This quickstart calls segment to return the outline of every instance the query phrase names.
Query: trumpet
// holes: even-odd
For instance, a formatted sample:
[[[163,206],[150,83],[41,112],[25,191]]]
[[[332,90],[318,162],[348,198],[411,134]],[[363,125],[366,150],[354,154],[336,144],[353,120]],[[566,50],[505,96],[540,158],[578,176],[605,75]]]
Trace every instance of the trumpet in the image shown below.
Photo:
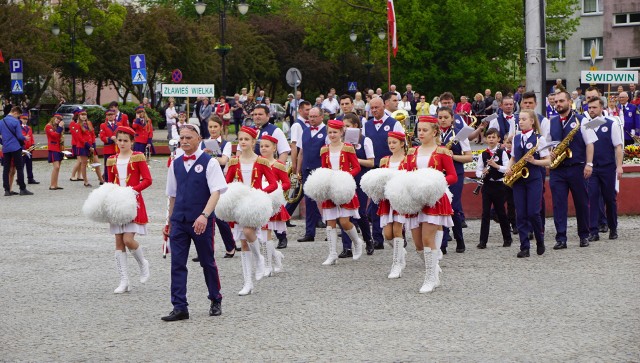
[[[401,123],[405,132],[406,138],[406,145],[411,145],[413,137],[414,134],[411,127],[411,122],[412,118],[406,110],[402,109],[394,111],[390,116]]]

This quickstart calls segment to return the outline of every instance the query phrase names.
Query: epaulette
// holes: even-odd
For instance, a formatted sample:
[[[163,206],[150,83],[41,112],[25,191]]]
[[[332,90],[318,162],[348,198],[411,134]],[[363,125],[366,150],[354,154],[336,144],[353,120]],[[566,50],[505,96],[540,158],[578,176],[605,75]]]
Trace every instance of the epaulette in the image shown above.
[[[320,153],[321,155],[325,153],[329,152],[329,147],[330,146],[326,145],[322,147]]]
[[[130,159],[130,162],[146,162],[146,158],[144,154],[139,152],[133,154]]]
[[[117,162],[117,155],[111,155],[107,160],[107,166],[115,166]]]
[[[350,144],[344,144],[344,145],[342,149],[343,152],[355,153],[355,148]]]
[[[438,146],[436,149],[436,152],[439,154],[448,154],[449,150],[448,148],[442,146]]]
[[[273,168],[286,172],[287,172],[286,167],[284,164],[279,161],[277,161],[273,164]]]
[[[237,165],[239,162],[238,156],[233,156],[229,161],[228,165],[230,166]]]
[[[269,167],[270,167],[270,164],[268,160],[260,156],[257,157],[256,163]]]
[[[414,155],[416,151],[416,149],[414,148],[410,148],[407,152],[407,156],[410,155]]]
[[[390,156],[387,156],[383,157],[380,161],[380,167],[382,167],[386,166],[389,162],[390,158]]]

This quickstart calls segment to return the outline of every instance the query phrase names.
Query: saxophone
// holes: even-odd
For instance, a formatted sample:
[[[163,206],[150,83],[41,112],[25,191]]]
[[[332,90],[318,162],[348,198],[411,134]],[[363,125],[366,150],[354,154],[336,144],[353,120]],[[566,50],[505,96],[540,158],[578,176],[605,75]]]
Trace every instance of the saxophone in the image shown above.
[[[454,130],[452,130],[452,135],[450,139],[446,145],[446,148],[449,150],[451,150],[453,145],[457,142],[455,139],[455,137],[456,135]],[[452,125],[451,127],[453,127]]]
[[[576,125],[567,135],[555,148],[553,152],[555,154],[555,158],[551,162],[550,168],[553,169],[557,168],[566,158],[572,158],[572,151],[568,147],[575,135],[580,129],[580,124],[579,120],[576,120]]]
[[[528,162],[524,160],[527,156],[532,155],[537,152],[538,145],[536,144],[533,148],[529,150],[526,154],[513,165],[511,169],[512,173],[508,176],[503,177],[503,182],[507,187],[512,187],[515,182],[522,177],[526,179],[529,175],[529,169],[525,166]]]

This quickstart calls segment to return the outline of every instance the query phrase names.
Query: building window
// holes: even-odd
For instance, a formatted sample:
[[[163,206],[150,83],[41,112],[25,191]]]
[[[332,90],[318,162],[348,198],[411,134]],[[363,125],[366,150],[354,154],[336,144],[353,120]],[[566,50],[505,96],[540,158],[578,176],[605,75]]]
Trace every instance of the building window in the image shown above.
[[[615,68],[618,69],[640,69],[640,58],[636,57],[637,58],[623,58],[615,59]]]
[[[565,40],[560,40],[558,41],[553,41],[547,42],[547,59],[552,60],[566,60],[565,45]]]
[[[597,38],[582,38],[582,49],[583,47],[582,58],[585,59],[590,59],[591,55],[590,54],[592,45],[595,41],[596,55],[596,59],[603,59],[603,40],[602,36]]]
[[[602,12],[602,1],[600,0],[583,0],[582,3],[582,13],[585,15],[597,14],[601,14]]]
[[[618,14],[614,15],[614,26],[627,26],[640,25],[640,13],[625,13],[623,14]]]

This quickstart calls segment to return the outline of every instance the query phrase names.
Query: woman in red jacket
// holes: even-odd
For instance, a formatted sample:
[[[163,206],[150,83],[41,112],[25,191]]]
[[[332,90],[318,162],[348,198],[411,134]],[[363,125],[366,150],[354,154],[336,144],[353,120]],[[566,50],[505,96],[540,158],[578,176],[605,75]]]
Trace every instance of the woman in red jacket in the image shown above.
[[[257,130],[243,126],[238,134],[238,147],[242,152],[240,156],[235,156],[229,161],[226,177],[227,184],[236,181],[268,193],[273,192],[277,187],[277,181],[267,160],[254,152],[257,135]],[[266,240],[266,226],[261,229],[246,227],[235,224],[233,228],[235,241],[240,240],[242,245],[241,256],[244,280],[244,285],[238,295],[249,295],[253,289],[253,284],[251,277],[252,257],[255,258],[256,269],[255,274],[256,280],[260,280],[264,276],[265,262],[260,252],[260,247],[256,240]],[[267,185],[263,184],[263,178],[267,180]]]
[[[350,202],[337,206],[330,200],[323,201],[321,205],[323,219],[327,226],[327,238],[329,246],[329,255],[322,265],[334,265],[338,258],[336,250],[337,238],[337,220],[345,232],[353,242],[353,260],[358,260],[362,254],[363,243],[350,219],[352,217],[357,219],[360,218],[358,210],[359,208],[359,201],[355,193]],[[327,124],[328,128],[327,133],[330,144],[323,147],[320,152],[322,167],[337,170],[349,172],[353,178],[360,172],[361,167],[355,152],[355,148],[351,144],[347,144],[342,141],[344,133],[344,122],[337,120],[329,120]]]
[[[268,224],[267,241],[260,241],[265,244],[267,259],[265,271],[265,276],[271,276],[273,272],[280,272],[282,268],[282,260],[284,257],[282,253],[276,250],[276,241],[271,238],[272,231],[280,233],[286,232],[286,223],[291,217],[283,204],[277,213],[272,216]],[[260,155],[268,161],[277,180],[280,184],[284,192],[289,190],[291,185],[285,164],[274,158],[277,150],[278,139],[269,135],[263,135],[260,141]],[[272,259],[274,263],[272,268]]]
[[[449,197],[445,193],[433,207],[425,206],[418,215],[407,216],[406,226],[410,228],[417,252],[424,254],[425,264],[425,279],[419,293],[431,292],[436,287],[440,285],[438,260],[439,254],[436,247],[436,232],[444,226],[451,227],[453,223],[451,216],[453,212]],[[426,168],[432,168],[444,172],[447,184],[451,185],[457,182],[457,176],[452,159],[447,148],[439,146],[440,129],[436,118],[432,116],[421,116],[418,121],[418,137],[422,145],[409,150],[402,167],[409,171]]]
[[[73,177],[78,174],[81,175],[85,187],[89,187],[93,186],[88,182],[87,171],[88,158],[92,147],[91,143],[92,139],[87,122],[87,114],[85,109],[77,109],[74,113],[74,118],[75,124],[70,124],[73,145],[75,149],[73,154],[77,156],[78,162],[73,166],[71,181],[77,181],[81,180]]]
[[[230,124],[231,117],[230,111],[230,107],[226,100],[226,96],[221,96],[219,99],[219,104],[216,106],[215,113],[223,122],[222,136],[226,138],[228,135],[228,128]],[[230,114],[226,118],[224,117],[226,114]]]
[[[98,178],[100,186],[104,184],[105,180],[102,173],[100,169],[100,163],[97,151],[96,136],[95,129],[91,121],[87,118],[83,126],[87,129],[88,133],[89,142],[91,146],[90,152],[88,158],[88,163],[92,164],[92,168],[93,168]]]
[[[110,157],[107,162],[108,174],[108,182],[124,186],[132,187],[136,193],[137,207],[137,215],[132,222],[122,225],[110,224],[110,233],[115,234],[115,242],[116,246],[115,255],[116,266],[120,276],[120,283],[113,293],[123,293],[130,290],[127,269],[127,257],[125,247],[127,247],[138,263],[140,270],[140,282],[145,283],[149,277],[149,263],[144,257],[142,249],[139,244],[134,238],[136,234],[145,235],[148,219],[144,201],[141,192],[152,184],[152,178],[144,154],[132,151],[135,132],[130,127],[118,127],[116,134],[116,141],[119,149],[119,153]]]
[[[135,111],[136,113],[136,118],[132,124],[132,128],[135,132],[135,143],[132,150],[144,153],[146,148],[149,141],[150,135],[152,138],[152,121],[147,116],[145,110],[143,106],[138,106]]]
[[[62,115],[58,114],[54,114],[47,125],[44,127],[48,142],[48,162],[53,165],[50,182],[49,190],[60,190],[64,188],[58,186],[58,181],[61,162],[63,160],[63,156],[62,152],[64,148],[64,122],[62,119]]]

